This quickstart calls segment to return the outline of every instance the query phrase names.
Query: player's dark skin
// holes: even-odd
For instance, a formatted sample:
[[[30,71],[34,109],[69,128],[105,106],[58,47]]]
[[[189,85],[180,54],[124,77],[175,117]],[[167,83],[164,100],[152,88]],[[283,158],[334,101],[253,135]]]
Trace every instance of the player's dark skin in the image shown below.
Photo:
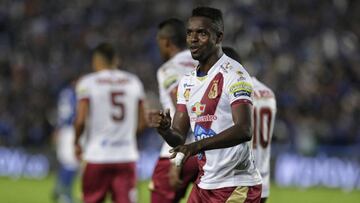
[[[251,140],[252,136],[251,128],[252,124],[252,106],[249,104],[243,104],[232,107],[232,114],[234,125],[215,136],[207,138],[188,144],[184,145],[188,131],[190,127],[190,120],[187,112],[175,111],[174,120],[171,127],[171,119],[169,111],[163,112],[151,112],[150,119],[150,123],[152,127],[156,127],[158,131],[168,144],[174,148],[169,152],[173,153],[171,158],[174,158],[178,152],[182,152],[185,155],[182,161],[182,163],[190,157],[202,151],[216,149],[232,147]],[[223,36],[223,32],[217,32],[211,20],[205,17],[192,17],[188,20],[187,31],[187,45],[189,48],[194,59],[199,61],[199,71],[207,73],[212,66],[219,60],[223,53],[221,47],[221,43]]]

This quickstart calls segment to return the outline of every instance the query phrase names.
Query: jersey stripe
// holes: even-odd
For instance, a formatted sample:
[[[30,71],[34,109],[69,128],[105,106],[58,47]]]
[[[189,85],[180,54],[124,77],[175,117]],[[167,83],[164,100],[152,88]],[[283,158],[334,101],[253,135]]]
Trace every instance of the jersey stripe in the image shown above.
[[[205,109],[203,113],[199,116],[208,115],[214,115],[218,104],[221,97],[223,86],[223,75],[220,73],[218,73],[209,84],[209,85],[203,96],[201,100],[201,104],[206,104]],[[204,171],[203,168],[206,163],[206,159],[205,152],[203,151],[197,156],[201,159],[198,159],[199,170],[199,174],[196,183],[200,183],[200,178],[204,175]],[[206,129],[210,129],[212,124],[212,120],[208,120],[210,121],[202,122],[196,122],[195,125],[199,125]]]
[[[214,115],[218,104],[221,97],[223,86],[223,75],[219,72],[212,80],[209,84],[209,85],[206,91],[201,100],[201,104],[205,104],[206,106],[204,111],[201,115],[201,116],[208,115]],[[210,129],[212,122],[212,120],[204,122],[198,122],[194,124],[196,125],[200,125],[206,129]],[[209,95],[212,94],[216,94],[216,96],[214,97],[210,97],[214,95]]]

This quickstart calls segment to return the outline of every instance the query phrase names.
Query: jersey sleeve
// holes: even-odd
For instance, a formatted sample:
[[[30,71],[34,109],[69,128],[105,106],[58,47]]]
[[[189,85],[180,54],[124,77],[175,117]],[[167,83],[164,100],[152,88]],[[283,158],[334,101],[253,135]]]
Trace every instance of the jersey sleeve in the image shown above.
[[[251,79],[248,73],[242,70],[238,70],[228,75],[229,79],[227,83],[226,84],[226,90],[225,90],[228,96],[231,106],[236,105],[236,104],[247,103],[252,104],[253,84]]]
[[[157,75],[158,83],[160,90],[168,94],[169,94],[175,89],[173,88],[177,88],[178,85],[181,78],[181,76],[177,73],[174,71],[168,69],[165,73],[163,70],[160,70]]]
[[[90,93],[91,89],[90,84],[88,78],[83,78],[77,83],[76,88],[76,94],[77,100],[90,99]]]
[[[186,104],[188,96],[188,89],[187,91],[184,87],[185,81],[185,77],[183,77],[180,81],[178,85],[177,94],[177,108],[176,106],[177,111],[185,112],[186,110]]]
[[[139,90],[137,92],[137,96],[139,100],[143,100],[145,98],[145,94],[144,87],[142,83],[139,78],[138,78],[135,76],[134,75],[136,86],[138,87],[135,89]]]

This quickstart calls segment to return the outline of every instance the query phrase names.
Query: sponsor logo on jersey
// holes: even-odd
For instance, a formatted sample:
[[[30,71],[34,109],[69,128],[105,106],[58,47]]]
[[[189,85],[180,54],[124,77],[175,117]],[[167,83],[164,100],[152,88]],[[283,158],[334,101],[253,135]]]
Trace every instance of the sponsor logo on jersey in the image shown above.
[[[208,129],[203,127],[200,125],[196,124],[195,127],[194,132],[195,140],[197,141],[214,136],[215,135],[217,134],[211,129]],[[198,160],[201,160],[203,156],[203,153],[199,152],[197,156],[198,156]]]
[[[251,93],[250,93],[246,91],[240,90],[242,91],[238,91],[234,93],[234,97],[238,97],[243,96],[251,97]]]
[[[217,120],[217,116],[215,115],[204,115],[206,116],[192,117],[191,118],[191,122],[198,122],[196,123],[201,122],[210,122],[216,120]]]
[[[232,68],[231,64],[228,62],[225,63],[220,66],[222,70],[226,73],[229,72],[227,71],[232,69]]]
[[[238,82],[237,82],[230,86],[230,93],[234,95],[234,97],[246,96],[250,97],[252,93],[252,85],[249,83],[242,81]]]
[[[193,87],[194,85],[195,84],[190,84],[186,83],[182,86],[184,86],[184,88],[189,87]]]
[[[205,138],[211,137],[215,135],[216,135],[215,131],[214,131],[211,129],[207,129],[203,127],[200,125],[195,125],[194,133],[195,137],[196,142],[197,141],[201,140]]]
[[[200,102],[196,102],[191,108],[192,112],[196,114],[198,116],[200,116],[205,110],[206,104],[201,104]]]
[[[172,85],[177,82],[178,78],[178,76],[176,75],[171,75],[173,76],[169,76],[163,83],[164,88],[167,89]]]
[[[186,89],[183,96],[184,96],[186,102],[190,101],[189,100],[190,94],[190,88],[189,88],[187,89]]]
[[[218,95],[218,86],[219,80],[214,80],[212,83],[212,84],[211,88],[208,94],[208,98],[211,99],[215,99]]]

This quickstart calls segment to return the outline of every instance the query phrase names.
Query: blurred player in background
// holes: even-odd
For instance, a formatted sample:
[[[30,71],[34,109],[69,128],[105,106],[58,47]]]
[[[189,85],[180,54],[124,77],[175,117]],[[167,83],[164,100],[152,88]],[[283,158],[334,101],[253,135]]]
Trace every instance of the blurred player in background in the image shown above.
[[[103,202],[107,192],[110,192],[113,202],[120,203],[136,202],[136,173],[135,163],[138,158],[138,154],[136,140],[136,132],[144,127],[144,114],[142,101],[144,97],[143,86],[138,78],[134,75],[124,71],[117,70],[116,55],[114,49],[110,44],[102,43],[94,49],[92,57],[92,65],[95,72],[87,75],[82,78],[77,85],[76,90],[78,103],[77,108],[77,113],[75,121],[75,152],[78,159],[82,158],[86,163],[85,169],[82,180],[82,186],[84,202],[88,203]],[[79,143],[80,136],[85,130],[87,134],[86,143],[83,151]]]
[[[253,150],[255,159],[255,163],[260,172],[263,179],[261,199],[261,203],[265,203],[270,193],[270,164],[271,142],[274,127],[276,111],[276,103],[275,96],[272,90],[264,84],[259,81],[254,77],[252,77],[254,88],[254,98],[253,102],[254,106],[253,119],[254,119],[253,126]],[[240,62],[240,58],[236,51],[229,47],[223,47],[223,51],[225,54],[239,62]]]
[[[72,187],[77,171],[79,165],[76,159],[74,152],[73,144],[75,135],[73,125],[74,120],[76,111],[76,99],[75,86],[77,80],[73,79],[68,86],[63,89],[60,93],[58,98],[57,109],[57,124],[56,129],[54,133],[54,142],[55,140],[57,158],[59,162],[59,167],[57,177],[56,185],[54,191],[54,197],[57,202],[71,203],[73,202],[72,191]]]
[[[161,55],[165,63],[157,70],[157,77],[160,95],[160,99],[163,109],[170,109],[171,116],[173,116],[175,112],[176,101],[178,84],[182,76],[186,73],[194,70],[197,62],[192,59],[190,51],[186,49],[186,39],[185,26],[183,22],[177,19],[171,18],[160,23],[158,27],[157,40]],[[176,165],[169,159],[170,155],[169,150],[172,148],[165,142],[164,142],[161,150],[159,159],[155,167],[150,185],[151,193],[151,203],[177,203],[185,195],[187,187],[196,179],[198,171],[198,166],[195,156],[187,160],[182,167]],[[193,135],[189,135],[187,141],[189,142],[193,139]]]
[[[169,112],[153,113],[151,117],[152,124],[169,144],[174,147],[172,157],[176,158],[183,156],[183,161],[197,153],[200,170],[197,182],[194,186],[188,200],[189,203],[206,202],[245,202],[258,203],[261,199],[261,176],[254,163],[251,146],[252,132],[252,95],[253,90],[251,78],[244,68],[236,61],[223,54],[221,46],[224,30],[221,10],[207,7],[200,7],[193,10],[187,26],[187,44],[194,59],[199,61],[198,69],[184,76],[180,82],[178,90],[177,107],[171,127],[171,118]],[[185,145],[185,139],[190,126],[193,130],[196,141]]]

